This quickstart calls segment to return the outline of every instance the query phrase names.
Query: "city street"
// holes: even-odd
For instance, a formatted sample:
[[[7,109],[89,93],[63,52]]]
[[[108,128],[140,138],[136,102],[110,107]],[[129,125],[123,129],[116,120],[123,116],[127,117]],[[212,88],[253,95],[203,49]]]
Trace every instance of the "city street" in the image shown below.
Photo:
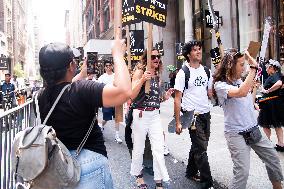
[[[231,179],[233,174],[232,169],[233,166],[223,133],[223,113],[221,107],[214,107],[212,113],[211,136],[208,149],[208,154],[213,178],[215,182],[216,188],[227,188]],[[167,134],[166,141],[170,151],[170,155],[166,157],[166,162],[169,173],[172,180],[172,187],[176,189],[187,188],[198,188],[199,185],[189,180],[184,177],[190,145],[190,139],[187,130],[183,130],[185,131],[179,136],[175,134]],[[110,164],[112,170],[112,174],[115,185],[115,188],[119,189],[126,188],[133,188],[135,181],[129,174],[131,160],[125,142],[118,144],[114,140],[114,125],[112,120],[105,127],[104,134],[106,142]],[[272,188],[266,172],[266,170],[264,165],[253,151],[251,154],[251,164],[250,173],[247,186],[248,189],[259,189],[261,188],[268,189]],[[161,110],[162,122],[165,127],[172,118],[173,112],[173,99],[171,99],[166,102],[162,103]],[[282,170],[284,165],[284,153],[278,153],[281,160]],[[120,134],[124,140],[124,126],[121,126]],[[153,177],[147,176],[146,181],[153,184]],[[276,137],[274,132],[271,137],[274,144],[276,141]]]

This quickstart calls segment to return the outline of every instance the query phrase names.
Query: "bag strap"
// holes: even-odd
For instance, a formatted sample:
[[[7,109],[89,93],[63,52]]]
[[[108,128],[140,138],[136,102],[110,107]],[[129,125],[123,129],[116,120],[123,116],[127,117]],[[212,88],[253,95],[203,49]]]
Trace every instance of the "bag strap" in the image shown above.
[[[184,90],[187,89],[188,89],[188,83],[190,76],[190,72],[189,68],[185,65],[183,65],[182,68],[183,72],[184,70],[185,76],[185,86]]]
[[[42,124],[45,125],[47,121],[54,109],[60,99],[62,95],[66,89],[66,88],[70,86],[70,84],[69,84],[65,86],[64,86],[60,93],[59,94],[50,110],[47,115]]]
[[[97,109],[95,112],[95,115],[89,128],[86,134],[78,147],[76,151],[75,158],[77,158],[86,142],[92,130],[97,119]]]

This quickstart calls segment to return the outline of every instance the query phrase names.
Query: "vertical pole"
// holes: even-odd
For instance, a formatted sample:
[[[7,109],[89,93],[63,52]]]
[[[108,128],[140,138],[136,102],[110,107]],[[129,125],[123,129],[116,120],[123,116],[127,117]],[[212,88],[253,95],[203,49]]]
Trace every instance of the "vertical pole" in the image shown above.
[[[130,32],[129,25],[126,25],[126,29],[127,43],[127,55],[128,69],[130,73],[131,71],[132,66],[131,63],[131,58],[130,43]]]
[[[148,33],[147,48],[147,69],[145,70],[150,70],[151,66],[151,56],[153,45],[153,37],[152,35],[153,25],[152,23],[148,23]],[[145,93],[148,93],[149,95],[150,89],[150,81],[148,81],[150,80],[146,81],[145,88]]]
[[[114,35],[115,39],[121,39],[122,37],[122,31],[121,33],[122,25],[122,0],[115,0],[114,3],[114,17],[115,15],[114,24]],[[124,121],[123,120],[123,105],[120,105],[115,107],[115,121],[116,123]]]

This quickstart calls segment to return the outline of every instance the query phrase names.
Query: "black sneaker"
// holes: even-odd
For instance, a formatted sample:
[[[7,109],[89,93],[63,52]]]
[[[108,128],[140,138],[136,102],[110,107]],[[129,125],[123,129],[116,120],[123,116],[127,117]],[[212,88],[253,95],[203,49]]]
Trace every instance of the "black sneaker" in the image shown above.
[[[281,146],[277,144],[276,145],[274,148],[277,150],[275,151],[284,152],[284,146]]]

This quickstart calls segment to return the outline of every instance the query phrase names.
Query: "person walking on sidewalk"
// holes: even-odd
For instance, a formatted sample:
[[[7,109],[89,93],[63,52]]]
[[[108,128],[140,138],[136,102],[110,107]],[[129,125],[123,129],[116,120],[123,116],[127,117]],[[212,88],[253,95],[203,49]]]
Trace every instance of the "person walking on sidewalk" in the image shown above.
[[[191,142],[191,148],[189,153],[188,164],[186,170],[186,177],[196,181],[200,181],[201,187],[205,189],[210,188],[213,184],[207,153],[207,150],[210,133],[210,121],[211,117],[210,112],[210,103],[208,98],[212,96],[212,76],[209,69],[201,65],[202,57],[202,45],[200,41],[193,40],[185,44],[183,48],[183,55],[186,60],[184,68],[179,70],[176,77],[174,89],[175,89],[174,109],[176,122],[176,133],[179,134],[182,132],[182,127],[180,117],[180,111],[186,112],[187,111],[194,111],[196,114],[195,128],[190,126],[189,131]],[[186,82],[186,74],[183,69],[188,69],[190,76]],[[199,177],[198,170],[200,174]]]
[[[283,131],[282,127],[284,122],[283,121],[284,110],[283,107],[282,100],[280,97],[280,92],[282,84],[282,80],[281,79],[282,75],[280,71],[281,67],[278,61],[270,59],[266,67],[266,71],[269,76],[265,81],[262,87],[263,98],[272,98],[270,99],[259,103],[260,109],[258,120],[258,124],[262,127],[269,140],[271,136],[271,128],[274,128],[277,136],[278,142],[274,148],[278,151],[284,152]]]
[[[150,69],[145,71],[146,67],[147,51],[145,51],[142,57],[142,61],[136,66],[137,68],[134,72],[132,82],[132,94],[131,99],[134,99],[132,103],[136,105],[133,110],[133,123],[132,127],[133,141],[133,145],[131,169],[130,174],[136,177],[138,188],[144,189],[148,186],[144,183],[142,171],[143,154],[144,152],[146,135],[148,134],[150,140],[153,157],[154,179],[156,183],[156,188],[160,189],[163,188],[162,181],[167,182],[169,181],[169,177],[166,166],[163,152],[164,148],[163,131],[159,110],[160,106],[160,100],[159,72],[161,72],[161,62],[159,52],[156,50],[152,50]],[[163,97],[163,100],[168,100],[174,89],[169,89]],[[150,90],[149,94],[145,94],[145,82],[150,81]]]
[[[60,43],[51,43],[41,48],[39,55],[40,73],[46,84],[45,88],[38,93],[38,102],[41,119],[43,121],[60,92],[66,85],[70,85],[63,94],[46,124],[52,125],[55,130],[58,137],[70,151],[71,155],[76,155],[76,150],[86,134],[96,113],[96,109],[103,106],[110,107],[120,105],[128,100],[131,94],[131,83],[129,73],[123,58],[125,51],[125,45],[123,40],[115,40],[112,51],[114,59],[114,68],[116,72],[114,85],[107,85],[84,79],[87,77],[87,67],[85,61],[83,70],[74,78],[76,71],[76,64],[73,59],[74,56],[71,48],[67,45]],[[100,188],[113,189],[113,183],[107,157],[106,147],[104,143],[103,134],[96,121],[83,148],[77,158],[76,158],[81,168],[81,174],[79,183],[72,189]]]
[[[244,189],[246,186],[249,174],[250,164],[250,152],[252,148],[264,163],[265,163],[268,175],[274,189],[282,189],[281,182],[283,178],[280,162],[278,155],[272,144],[265,135],[263,137],[257,124],[257,120],[255,113],[253,98],[251,91],[258,68],[257,62],[250,55],[247,51],[243,54],[234,49],[230,49],[225,54],[220,64],[213,77],[214,79],[214,89],[217,95],[220,104],[224,110],[225,136],[233,163],[233,171],[234,175],[229,188],[232,189]],[[243,82],[241,78],[242,74],[245,70],[245,56],[246,54],[250,68],[249,73]]]
[[[111,61],[106,59],[105,61],[104,59],[104,65],[105,73],[98,78],[98,82],[101,83],[103,83],[109,85],[113,85],[115,72],[114,74],[113,70],[113,66]],[[103,118],[101,127],[103,130],[103,128],[108,121],[113,119],[114,117],[115,119],[115,108],[113,107],[108,107],[110,108],[104,107],[102,107]],[[119,135],[119,122],[115,121],[115,141],[120,144],[122,143],[122,141]]]

